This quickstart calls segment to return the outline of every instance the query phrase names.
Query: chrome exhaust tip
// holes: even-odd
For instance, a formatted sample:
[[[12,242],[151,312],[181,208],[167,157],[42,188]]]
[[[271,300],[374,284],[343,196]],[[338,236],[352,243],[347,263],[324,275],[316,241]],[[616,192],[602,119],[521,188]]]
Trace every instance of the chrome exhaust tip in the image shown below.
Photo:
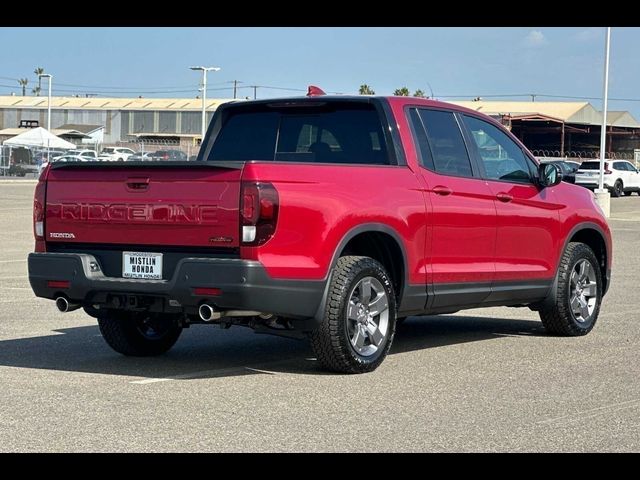
[[[214,320],[217,320],[221,318],[221,313],[216,311],[211,305],[204,303],[199,307],[198,311],[200,319],[206,322]]]
[[[61,296],[56,298],[55,302],[57,309],[61,312],[65,313],[78,309],[82,305],[71,303],[64,297]]]

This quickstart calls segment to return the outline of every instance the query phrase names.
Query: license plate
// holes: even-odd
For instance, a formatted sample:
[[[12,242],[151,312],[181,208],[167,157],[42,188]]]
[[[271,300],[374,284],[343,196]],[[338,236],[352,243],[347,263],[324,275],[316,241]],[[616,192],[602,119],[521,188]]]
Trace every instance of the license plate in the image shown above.
[[[141,252],[123,252],[123,265],[122,274],[124,278],[147,279],[162,279],[162,265],[163,255],[159,253]]]

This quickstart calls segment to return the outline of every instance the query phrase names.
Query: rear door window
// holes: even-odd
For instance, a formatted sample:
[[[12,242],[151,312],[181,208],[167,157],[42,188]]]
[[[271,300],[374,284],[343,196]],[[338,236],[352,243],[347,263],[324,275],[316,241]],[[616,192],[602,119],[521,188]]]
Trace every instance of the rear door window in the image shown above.
[[[472,177],[473,173],[470,160],[461,130],[453,113],[445,111],[424,109],[417,109],[410,114],[420,152],[422,165],[441,174],[466,177]]]

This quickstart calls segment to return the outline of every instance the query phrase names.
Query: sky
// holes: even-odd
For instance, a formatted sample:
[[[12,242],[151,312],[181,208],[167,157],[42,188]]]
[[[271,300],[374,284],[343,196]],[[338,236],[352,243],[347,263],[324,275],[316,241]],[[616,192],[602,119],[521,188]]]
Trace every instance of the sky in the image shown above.
[[[219,66],[222,70],[208,74],[208,97],[213,98],[232,98],[232,80],[239,80],[238,97],[253,96],[252,85],[288,88],[293,90],[257,88],[257,98],[303,94],[310,83],[330,92],[355,94],[362,83],[370,85],[377,94],[392,94],[394,89],[406,86],[413,93],[417,88],[442,100],[469,99],[479,96],[488,99],[531,100],[530,94],[537,94],[536,101],[561,100],[543,95],[594,97],[590,102],[601,109],[605,28],[601,27],[460,28],[352,27],[222,27],[201,28],[141,27],[111,28],[52,27],[48,28],[0,28],[0,44],[5,46],[0,54],[0,95],[22,93],[16,79],[29,78],[28,92],[37,82],[33,69],[40,66],[53,75],[53,95],[64,95],[94,93],[102,97],[125,96],[196,98],[202,73],[189,70],[190,65]],[[640,39],[640,28],[612,28],[609,97],[628,100],[610,100],[610,110],[629,110],[640,121],[640,57],[636,54]],[[42,87],[46,95],[46,79]]]

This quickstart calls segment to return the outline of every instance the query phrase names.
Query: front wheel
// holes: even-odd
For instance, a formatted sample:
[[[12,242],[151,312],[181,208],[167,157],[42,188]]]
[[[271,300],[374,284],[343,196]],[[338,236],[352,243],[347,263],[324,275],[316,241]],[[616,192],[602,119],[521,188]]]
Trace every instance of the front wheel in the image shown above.
[[[311,346],[320,363],[329,370],[345,373],[362,373],[374,371],[382,362],[390,349],[395,331],[396,311],[395,295],[392,283],[384,267],[373,258],[357,256],[346,256],[340,258],[331,276],[324,316],[320,325],[310,336]]]
[[[103,337],[109,346],[118,353],[129,356],[155,356],[165,353],[175,344],[181,333],[182,328],[175,316],[142,312],[110,311],[98,317],[98,324]]]
[[[576,336],[585,335],[592,330],[598,317],[602,298],[602,276],[597,259],[591,248],[582,243],[570,242],[562,257],[557,285],[555,305],[541,309],[539,314],[545,328],[550,333],[565,336]]]
[[[613,197],[620,197],[623,193],[624,189],[623,184],[621,180],[617,180],[615,183],[611,193]]]

